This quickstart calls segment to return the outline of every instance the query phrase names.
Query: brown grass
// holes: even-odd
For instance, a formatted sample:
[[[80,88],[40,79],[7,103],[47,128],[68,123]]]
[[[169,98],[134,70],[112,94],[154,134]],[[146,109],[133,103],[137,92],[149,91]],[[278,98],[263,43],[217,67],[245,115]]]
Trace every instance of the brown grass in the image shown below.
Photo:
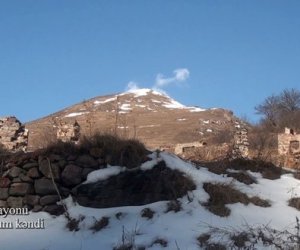
[[[149,208],[144,208],[141,212],[141,217],[147,218],[148,219],[152,219],[154,214],[156,213],[151,209]]]
[[[289,202],[289,206],[293,207],[300,211],[300,197],[293,197],[295,198],[291,198],[288,202]]]
[[[141,163],[145,161],[148,152],[145,147],[142,143],[136,140],[127,139],[122,139],[116,136],[111,135],[107,134],[96,134],[91,137],[84,137],[77,146],[76,144],[69,142],[64,142],[58,141],[53,143],[43,150],[44,154],[49,154],[54,153],[68,155],[85,154],[89,154],[91,150],[96,150],[101,153],[100,157],[106,159],[107,163],[113,165],[117,165],[124,166],[128,168],[133,168],[138,167]]]
[[[169,201],[167,204],[167,206],[166,213],[167,213],[171,211],[174,211],[175,213],[179,212],[182,208],[181,206],[181,202],[177,200],[171,200],[173,201]]]
[[[226,207],[226,204],[232,204],[240,202],[241,203],[247,205],[250,203],[252,203],[257,206],[265,207],[269,207],[270,205],[268,201],[260,199],[260,198],[255,196],[250,198],[245,194],[235,189],[232,185],[228,184],[218,183],[213,184],[211,183],[204,183],[203,187],[206,192],[210,195],[209,201],[203,204],[209,211],[217,215],[222,217],[226,217],[230,215],[230,209]]]
[[[91,231],[92,229],[93,233],[94,233],[99,231],[106,227],[109,223],[109,217],[103,217],[99,220],[95,220],[95,222],[90,228]]]
[[[226,159],[224,159],[219,161],[209,162],[199,162],[195,161],[194,163],[200,166],[204,166],[204,167],[208,168],[209,171],[214,173],[217,174],[228,174],[227,169],[232,169],[240,171],[244,171],[248,170],[254,172],[258,172],[262,174],[263,178],[269,179],[272,180],[278,179],[282,176],[281,175],[286,173],[286,171],[281,168],[275,166],[273,163],[255,159],[257,160],[244,159],[241,158],[232,160]],[[231,177],[235,178],[234,176]]]

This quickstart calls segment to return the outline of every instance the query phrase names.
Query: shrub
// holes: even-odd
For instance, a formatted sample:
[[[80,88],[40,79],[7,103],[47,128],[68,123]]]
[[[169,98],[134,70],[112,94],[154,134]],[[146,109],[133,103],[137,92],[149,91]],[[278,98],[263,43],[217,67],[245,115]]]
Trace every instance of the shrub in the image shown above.
[[[288,201],[289,205],[290,206],[295,208],[300,211],[300,197],[296,197],[292,198]]]
[[[99,231],[106,227],[109,223],[109,217],[103,217],[99,220],[95,220],[95,222],[90,228],[91,231],[92,229],[93,233],[94,233]]]
[[[213,183],[204,183],[203,187],[206,192],[210,195],[209,201],[203,204],[209,211],[217,215],[222,217],[226,217],[230,215],[230,209],[226,207],[226,204],[231,204],[239,202],[246,205],[252,203],[257,206],[266,207],[270,206],[269,202],[265,200],[260,199],[260,198],[255,196],[250,198],[245,194],[235,189],[231,184],[217,183],[211,184]]]

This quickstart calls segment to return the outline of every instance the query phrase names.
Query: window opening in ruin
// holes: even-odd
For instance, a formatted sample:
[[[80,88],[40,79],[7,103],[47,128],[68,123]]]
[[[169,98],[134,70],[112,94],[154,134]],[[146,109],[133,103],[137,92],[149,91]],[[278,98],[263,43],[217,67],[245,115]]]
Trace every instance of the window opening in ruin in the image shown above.
[[[290,141],[290,150],[292,151],[299,150],[300,146],[300,142],[295,140],[296,141]]]

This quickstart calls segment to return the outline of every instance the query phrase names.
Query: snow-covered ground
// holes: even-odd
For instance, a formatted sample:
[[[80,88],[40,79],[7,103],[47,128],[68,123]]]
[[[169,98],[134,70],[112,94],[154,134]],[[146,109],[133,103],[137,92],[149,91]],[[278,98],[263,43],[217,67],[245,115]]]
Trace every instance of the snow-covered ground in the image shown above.
[[[54,217],[42,212],[22,216],[16,215],[2,216],[1,221],[2,227],[4,222],[12,222],[15,226],[17,219],[24,221],[44,220],[45,229],[1,229],[0,238],[0,249],[7,250],[17,249],[28,250],[61,250],[86,250],[95,249],[108,250],[120,245],[124,242],[129,241],[133,242],[138,246],[144,246],[148,249],[177,249],[186,250],[201,249],[198,244],[197,237],[206,232],[212,227],[241,231],[251,226],[267,225],[278,230],[294,230],[296,219],[300,214],[296,209],[286,205],[289,199],[300,195],[300,181],[293,178],[291,174],[282,175],[278,180],[263,179],[259,173],[249,173],[257,179],[257,184],[246,185],[231,178],[211,173],[205,168],[198,169],[191,164],[183,161],[172,154],[160,153],[159,159],[154,152],[151,156],[152,160],[145,163],[141,166],[142,170],[151,169],[159,160],[164,160],[169,168],[182,171],[195,182],[197,188],[186,196],[180,199],[182,206],[182,210],[176,213],[172,211],[166,214],[167,201],[163,201],[141,206],[100,209],[86,208],[73,203],[71,197],[65,200],[71,216],[78,219],[82,214],[85,218],[79,223],[80,230],[76,232],[70,232],[66,227],[67,220],[64,216]],[[203,189],[203,182],[232,183],[239,190],[246,193],[250,197],[256,195],[271,202],[271,207],[265,208],[252,205],[235,204],[227,205],[231,210],[230,217],[220,217],[213,214],[200,204],[208,200],[209,196]],[[114,166],[105,169],[90,173],[88,183],[113,176],[125,170],[120,167]],[[103,217],[109,217],[109,225],[97,233],[89,229],[94,223]],[[151,208],[155,213],[152,219],[147,219],[140,216],[141,210],[147,207]],[[166,240],[169,244],[166,248],[153,243],[157,238]],[[272,249],[258,242],[257,249]],[[216,239],[226,245],[226,237]],[[117,219],[116,213],[120,215]]]

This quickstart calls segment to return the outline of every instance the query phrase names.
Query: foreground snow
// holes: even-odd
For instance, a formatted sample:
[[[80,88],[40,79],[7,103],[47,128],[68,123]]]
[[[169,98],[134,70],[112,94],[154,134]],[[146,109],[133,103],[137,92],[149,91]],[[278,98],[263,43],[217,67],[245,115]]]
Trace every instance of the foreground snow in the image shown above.
[[[197,189],[180,199],[183,209],[177,213],[171,212],[166,213],[166,201],[153,203],[145,206],[125,207],[120,207],[105,209],[95,209],[83,207],[73,203],[71,198],[64,200],[72,217],[78,218],[82,215],[86,217],[80,223],[80,230],[76,232],[71,232],[66,229],[67,219],[63,216],[53,217],[43,212],[22,216],[10,215],[4,219],[3,215],[0,222],[13,222],[17,219],[25,221],[32,221],[40,219],[45,219],[45,229],[1,229],[0,239],[1,241],[1,249],[43,250],[41,249],[85,250],[94,249],[109,250],[125,241],[133,241],[137,245],[142,245],[150,249],[163,249],[161,245],[152,243],[158,238],[168,241],[168,249],[199,249],[197,238],[200,234],[207,232],[212,227],[223,228],[233,230],[243,230],[250,226],[268,225],[273,228],[280,230],[295,230],[295,218],[300,215],[297,210],[288,206],[287,202],[291,197],[300,196],[300,181],[293,178],[291,174],[283,175],[279,180],[271,180],[263,179],[259,173],[249,173],[258,179],[258,184],[246,185],[232,179],[211,173],[205,168],[197,169],[191,164],[185,162],[170,154],[162,153],[158,159],[155,153],[151,155],[152,160],[145,163],[141,166],[142,171],[150,169],[160,160],[164,160],[170,168],[185,172],[195,182]],[[227,206],[231,209],[231,215],[224,218],[214,215],[199,204],[208,200],[209,196],[202,188],[203,182],[218,182],[227,183],[234,182],[235,187],[251,196],[256,195],[271,202],[272,206],[268,208],[257,207],[251,204],[247,206],[239,203]],[[124,170],[119,167],[111,167],[90,174],[88,182],[93,182],[99,179],[105,179]],[[96,219],[100,219],[104,216],[109,218],[109,225],[100,231],[94,233],[89,228],[94,224]],[[154,218],[148,220],[140,216],[141,210],[147,207],[155,211]],[[257,249],[271,249],[258,243]],[[223,239],[215,238],[220,241],[226,241],[226,237]],[[114,215],[122,213],[118,218]]]

